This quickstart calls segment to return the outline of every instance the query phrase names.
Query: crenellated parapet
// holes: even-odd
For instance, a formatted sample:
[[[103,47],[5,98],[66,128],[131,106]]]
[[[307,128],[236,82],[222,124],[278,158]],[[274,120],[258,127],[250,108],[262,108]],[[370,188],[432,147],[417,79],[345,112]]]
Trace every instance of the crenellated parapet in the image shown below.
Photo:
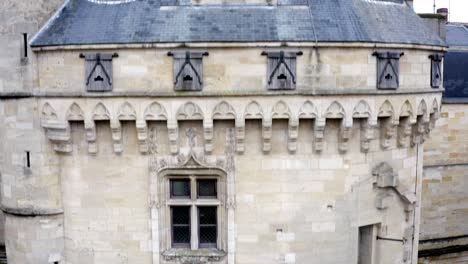
[[[121,153],[124,149],[122,137],[122,122],[130,121],[135,123],[140,153],[144,154],[148,152],[148,122],[155,121],[165,122],[168,130],[168,140],[171,154],[179,153],[178,127],[180,122],[189,121],[200,121],[203,127],[204,147],[206,153],[211,153],[213,149],[214,124],[221,120],[230,120],[235,128],[236,150],[239,155],[245,151],[245,125],[247,120],[258,120],[262,127],[262,149],[265,154],[271,152],[272,126],[276,120],[287,121],[287,149],[292,154],[297,151],[298,132],[300,123],[305,120],[312,120],[313,148],[316,153],[323,152],[327,122],[334,120],[340,122],[337,143],[339,153],[346,153],[349,149],[350,141],[357,130],[360,134],[360,150],[365,153],[369,151],[372,140],[379,140],[381,149],[413,146],[424,142],[438,117],[440,110],[440,96],[436,94],[420,94],[422,95],[368,96],[348,96],[344,97],[326,96],[309,98],[292,96],[273,97],[191,98],[172,98],[144,99],[140,98],[78,99],[44,99],[42,103],[41,124],[56,152],[69,153],[72,149],[70,122],[83,122],[88,146],[88,153],[98,153],[98,141],[96,131],[96,121],[109,121],[114,152]]]

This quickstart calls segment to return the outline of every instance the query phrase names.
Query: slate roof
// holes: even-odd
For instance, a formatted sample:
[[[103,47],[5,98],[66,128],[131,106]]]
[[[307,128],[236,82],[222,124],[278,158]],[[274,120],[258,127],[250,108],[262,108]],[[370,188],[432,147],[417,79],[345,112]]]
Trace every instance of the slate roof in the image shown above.
[[[447,45],[451,46],[464,47],[468,47],[468,25],[460,24],[447,24],[446,28],[447,30]]]
[[[64,6],[44,27],[31,42],[32,47],[64,45],[148,43],[199,42],[276,42],[280,41],[309,42],[374,42],[420,44],[441,46],[445,45],[402,0],[278,0],[277,6],[257,5],[190,5],[190,0],[125,0],[104,4],[96,0],[69,0]]]
[[[468,102],[468,50],[463,50],[468,47],[468,25],[458,24],[447,24],[446,28],[447,30],[447,44],[452,47],[445,55],[444,62],[444,84],[445,90],[444,95],[444,102]]]

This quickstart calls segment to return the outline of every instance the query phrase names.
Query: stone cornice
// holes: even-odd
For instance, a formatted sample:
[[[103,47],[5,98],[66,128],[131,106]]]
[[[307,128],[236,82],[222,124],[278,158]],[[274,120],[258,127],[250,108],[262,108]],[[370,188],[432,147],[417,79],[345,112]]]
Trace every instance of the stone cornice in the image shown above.
[[[197,97],[225,97],[268,96],[292,96],[296,95],[301,96],[330,96],[337,95],[341,96],[364,95],[372,96],[377,95],[389,95],[434,94],[441,94],[445,89],[436,89],[432,88],[428,89],[421,88],[415,89],[383,90],[358,89],[344,88],[342,89],[324,88],[322,89],[299,89],[292,91],[267,91],[259,90],[228,92],[230,91],[214,92],[186,92],[180,93],[155,91],[135,92],[130,91],[120,92],[91,93],[89,92],[55,92],[51,91],[41,92],[0,92],[0,99],[31,98],[101,98],[124,97],[163,97],[182,98],[186,97],[190,98]]]

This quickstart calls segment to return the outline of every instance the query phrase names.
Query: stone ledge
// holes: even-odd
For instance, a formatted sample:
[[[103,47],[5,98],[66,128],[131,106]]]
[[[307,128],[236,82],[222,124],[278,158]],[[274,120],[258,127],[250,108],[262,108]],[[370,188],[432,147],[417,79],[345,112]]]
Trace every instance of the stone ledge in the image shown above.
[[[185,249],[182,248],[178,249],[170,249],[163,251],[162,255],[166,261],[178,261],[181,263],[195,263],[199,264],[204,263],[210,263],[214,261],[220,261],[226,256],[226,252],[222,250],[216,249],[201,249],[197,250]]]
[[[29,217],[44,216],[50,216],[63,214],[63,210],[61,209],[56,209],[36,208],[15,208],[3,206],[0,208],[4,213],[12,215]]]
[[[410,89],[388,90],[366,89],[358,89],[344,88],[342,89],[327,88],[323,89],[298,89],[294,91],[267,91],[263,90],[210,92],[169,92],[151,91],[131,92],[127,91],[123,92],[105,92],[99,93],[77,92],[52,92],[48,91],[44,92],[25,93],[7,92],[0,92],[0,99],[33,98],[66,98],[70,97],[87,98],[101,98],[124,97],[191,97],[207,97],[230,96],[240,97],[249,96],[282,96],[286,95],[315,96],[332,96],[337,95],[341,96],[345,95],[396,95],[419,94],[425,94],[440,93],[444,91],[444,89],[422,89]]]

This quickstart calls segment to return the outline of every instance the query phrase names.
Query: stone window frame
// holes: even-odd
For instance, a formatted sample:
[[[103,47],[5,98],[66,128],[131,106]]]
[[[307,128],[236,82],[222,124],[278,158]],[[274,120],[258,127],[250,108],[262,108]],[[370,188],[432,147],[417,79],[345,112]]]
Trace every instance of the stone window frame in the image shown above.
[[[181,247],[173,247],[172,234],[171,207],[178,206],[190,206],[190,231],[191,233],[190,250],[195,251],[205,249],[216,249],[223,250],[223,244],[222,240],[224,224],[227,222],[224,221],[226,213],[222,205],[225,204],[226,196],[226,183],[225,178],[219,173],[213,173],[209,171],[201,170],[182,170],[166,174],[164,174],[160,187],[160,193],[164,198],[162,207],[166,208],[161,211],[163,217],[164,214],[164,222],[169,224],[170,231],[166,238],[166,244],[173,250]],[[198,208],[204,206],[217,206],[217,237],[216,248],[204,248],[200,245],[199,240]],[[191,194],[189,198],[179,198],[171,197],[170,192],[170,181],[176,179],[190,179],[190,190]],[[216,179],[217,183],[217,197],[213,199],[197,197],[197,180]]]
[[[162,259],[167,262],[181,263],[188,261],[195,261],[195,263],[211,263],[234,264],[235,251],[234,222],[235,199],[232,195],[234,187],[233,180],[233,174],[234,170],[231,165],[232,155],[218,157],[214,156],[205,156],[202,150],[198,155],[194,153],[196,151],[190,151],[187,156],[181,153],[175,156],[152,157],[150,161],[151,181],[150,185],[151,207],[151,219],[153,263],[160,263]],[[170,212],[166,206],[167,199],[170,195],[169,178],[173,176],[181,176],[196,175],[219,178],[217,183],[222,185],[221,191],[218,184],[219,205],[220,212],[222,216],[218,218],[218,244],[216,249],[212,248],[205,248],[196,250],[188,249],[172,249],[171,247],[169,235],[171,231],[170,220]],[[224,196],[219,194],[224,192]]]

